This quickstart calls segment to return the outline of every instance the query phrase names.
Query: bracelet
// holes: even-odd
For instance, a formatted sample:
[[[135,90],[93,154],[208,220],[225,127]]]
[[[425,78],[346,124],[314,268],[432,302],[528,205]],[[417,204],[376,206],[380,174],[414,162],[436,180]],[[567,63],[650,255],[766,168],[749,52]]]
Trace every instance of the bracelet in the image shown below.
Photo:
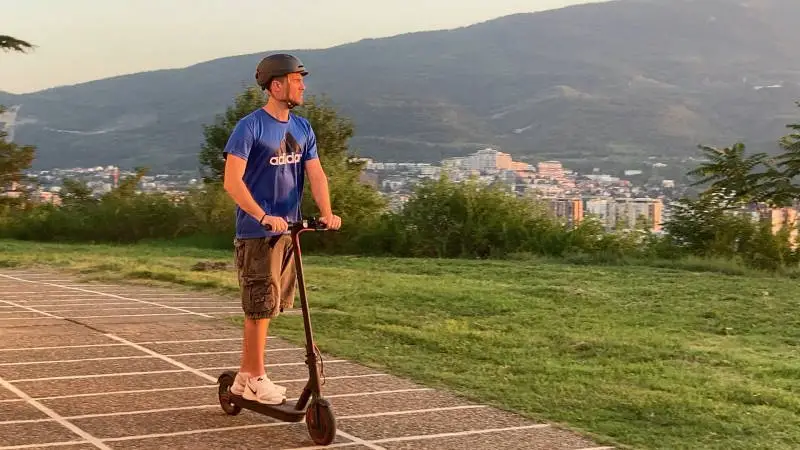
[[[259,224],[262,225],[263,225],[263,219],[267,216],[266,212],[261,218],[259,221]]]

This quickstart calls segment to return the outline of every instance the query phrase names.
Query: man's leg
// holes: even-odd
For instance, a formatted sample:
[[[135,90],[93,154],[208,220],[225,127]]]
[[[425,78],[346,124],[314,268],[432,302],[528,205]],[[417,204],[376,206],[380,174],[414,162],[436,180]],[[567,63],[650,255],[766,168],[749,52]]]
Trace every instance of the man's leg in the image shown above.
[[[240,372],[251,377],[257,377],[265,374],[264,365],[264,354],[266,346],[266,337],[269,324],[269,319],[253,319],[245,318],[244,325],[243,344],[242,359]]]
[[[275,254],[278,249],[273,246],[275,240],[265,239],[248,239],[237,242],[236,254],[242,297],[242,306],[245,316],[241,364],[234,392],[248,399],[270,404],[278,404],[285,400],[285,388],[274,385],[266,375],[264,358],[269,320],[277,315],[280,290],[279,278],[275,276]]]

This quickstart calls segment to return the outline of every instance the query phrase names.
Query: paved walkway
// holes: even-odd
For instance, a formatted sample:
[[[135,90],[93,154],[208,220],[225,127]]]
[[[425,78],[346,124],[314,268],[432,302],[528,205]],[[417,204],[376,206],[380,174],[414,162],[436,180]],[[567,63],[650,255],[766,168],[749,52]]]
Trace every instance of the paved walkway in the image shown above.
[[[245,410],[238,416],[227,416],[218,405],[216,378],[223,370],[238,368],[241,331],[221,318],[240,312],[238,300],[163,288],[80,283],[73,278],[56,272],[4,269],[0,271],[0,449],[17,448],[103,449],[210,448],[296,449],[313,447],[304,423],[286,424]],[[332,401],[339,429],[335,442],[326,448],[369,449],[504,449],[609,450],[566,431],[462,399],[343,360],[323,355],[326,381],[322,392]],[[307,378],[303,350],[275,337],[268,341],[267,368],[273,380],[288,387],[288,397],[297,397]]]

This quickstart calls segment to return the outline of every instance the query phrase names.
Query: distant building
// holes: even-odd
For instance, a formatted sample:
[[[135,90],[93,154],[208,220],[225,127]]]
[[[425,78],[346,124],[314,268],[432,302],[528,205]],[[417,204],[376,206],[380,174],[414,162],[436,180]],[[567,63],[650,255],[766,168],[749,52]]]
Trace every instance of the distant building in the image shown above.
[[[765,208],[760,211],[759,218],[763,221],[769,223],[773,234],[776,234],[786,227],[790,228],[789,239],[792,245],[792,248],[796,248],[798,244],[798,209],[790,207],[782,208]]]
[[[512,161],[510,169],[514,171],[518,176],[528,178],[532,178],[535,173],[535,168],[530,164],[522,162],[518,162]]]
[[[660,199],[644,198],[608,197],[610,198],[595,198],[586,200],[586,213],[592,215],[602,222],[606,229],[610,230],[619,228],[624,229],[635,229],[643,220],[646,224],[648,230],[655,232],[662,231],[664,205]]]
[[[499,171],[512,169],[515,164],[510,154],[501,152],[490,148],[486,148],[464,157],[453,157],[442,160],[442,168],[452,169],[469,170],[478,172],[480,174],[495,173]]]
[[[613,229],[616,222],[616,203],[611,198],[595,198],[586,200],[585,209],[585,214],[590,215],[600,221],[606,229]]]
[[[561,162],[557,161],[546,161],[537,163],[537,169],[539,177],[551,179],[556,180],[563,180],[564,176],[564,170]]]
[[[584,217],[584,201],[580,198],[548,198],[544,199],[549,203],[550,210],[557,217],[564,220],[567,227],[574,227],[581,223]]]

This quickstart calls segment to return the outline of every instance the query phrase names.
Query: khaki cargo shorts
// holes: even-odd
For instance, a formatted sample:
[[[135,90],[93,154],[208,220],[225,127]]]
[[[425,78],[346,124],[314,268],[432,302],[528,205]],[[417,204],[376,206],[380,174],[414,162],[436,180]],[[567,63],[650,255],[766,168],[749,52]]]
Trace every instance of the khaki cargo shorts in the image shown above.
[[[292,249],[291,238],[288,234],[274,237],[245,239],[234,239],[235,259],[241,295],[242,307],[246,317],[250,319],[267,319],[276,317],[282,310],[293,307],[296,289],[296,275]]]

